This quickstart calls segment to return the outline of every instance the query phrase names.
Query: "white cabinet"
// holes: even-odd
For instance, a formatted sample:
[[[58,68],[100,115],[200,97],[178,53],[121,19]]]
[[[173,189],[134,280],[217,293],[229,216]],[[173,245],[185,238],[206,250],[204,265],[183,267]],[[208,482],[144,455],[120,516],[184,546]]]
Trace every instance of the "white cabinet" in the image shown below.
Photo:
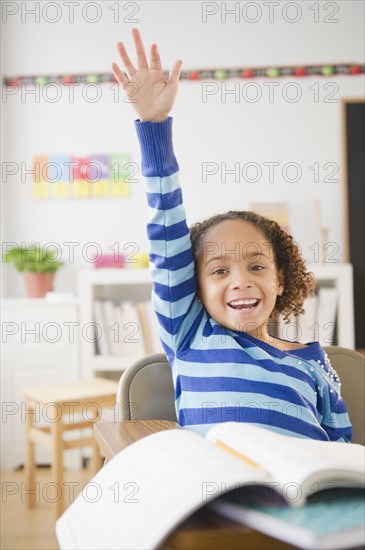
[[[2,419],[2,438],[1,443],[2,469],[8,469],[16,467],[24,463],[24,431],[26,410],[21,398],[20,390],[28,386],[79,380],[80,373],[80,326],[77,300],[59,303],[49,302],[45,299],[4,299],[1,303],[2,352],[1,375]],[[37,446],[36,456],[38,463],[50,463],[50,457],[48,450]],[[71,455],[72,451],[66,464],[75,464]],[[45,416],[40,410],[40,419]]]
[[[79,272],[78,284],[80,304],[81,336],[82,376],[86,379],[90,378],[96,374],[105,376],[107,371],[121,374],[123,370],[141,356],[139,353],[114,355],[106,356],[97,354],[96,343],[98,336],[95,332],[94,299],[110,299],[117,303],[123,301],[137,302],[151,299],[152,282],[150,276],[149,269],[143,268],[99,268],[101,269],[85,270]]]

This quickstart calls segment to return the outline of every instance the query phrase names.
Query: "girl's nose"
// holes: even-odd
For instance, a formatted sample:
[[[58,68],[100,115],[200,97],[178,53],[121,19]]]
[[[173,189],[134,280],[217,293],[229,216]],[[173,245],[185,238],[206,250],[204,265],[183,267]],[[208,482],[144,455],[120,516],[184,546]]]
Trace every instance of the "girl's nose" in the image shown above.
[[[237,290],[247,288],[251,288],[252,286],[252,284],[247,281],[248,282],[238,282],[233,285],[233,290]]]
[[[241,274],[232,279],[231,288],[233,289],[239,289],[248,288],[252,287],[252,283],[248,275]]]

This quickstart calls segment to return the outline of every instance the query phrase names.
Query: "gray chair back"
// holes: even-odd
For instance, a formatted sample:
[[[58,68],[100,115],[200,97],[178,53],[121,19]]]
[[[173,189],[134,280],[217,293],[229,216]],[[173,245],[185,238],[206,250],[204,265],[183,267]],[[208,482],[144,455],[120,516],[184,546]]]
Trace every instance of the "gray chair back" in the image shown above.
[[[137,361],[125,370],[120,379],[117,392],[118,420],[166,420],[177,421],[176,416],[174,398],[174,391],[171,368],[164,353],[158,354],[151,354]]]
[[[341,395],[346,405],[353,429],[353,433],[352,442],[365,445],[365,357],[357,351],[342,347],[330,346],[324,348],[327,353],[332,366],[337,372],[341,381]]]

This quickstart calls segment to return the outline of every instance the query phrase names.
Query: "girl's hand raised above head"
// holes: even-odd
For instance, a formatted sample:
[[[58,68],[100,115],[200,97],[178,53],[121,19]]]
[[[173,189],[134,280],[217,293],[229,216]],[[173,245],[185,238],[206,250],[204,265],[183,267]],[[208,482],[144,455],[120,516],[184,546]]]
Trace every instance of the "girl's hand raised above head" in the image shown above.
[[[150,66],[148,66],[144,45],[138,30],[134,28],[132,34],[136,51],[138,64],[138,68],[136,69],[130,59],[122,42],[118,42],[117,47],[119,54],[125,68],[128,77],[122,72],[116,63],[112,63],[112,69],[116,78],[126,92],[131,104],[138,115],[141,121],[151,121],[160,122],[167,119],[172,108],[178,91],[178,83],[182,65],[182,60],[176,61],[172,67],[167,81],[165,80],[157,45],[152,43],[150,58]]]

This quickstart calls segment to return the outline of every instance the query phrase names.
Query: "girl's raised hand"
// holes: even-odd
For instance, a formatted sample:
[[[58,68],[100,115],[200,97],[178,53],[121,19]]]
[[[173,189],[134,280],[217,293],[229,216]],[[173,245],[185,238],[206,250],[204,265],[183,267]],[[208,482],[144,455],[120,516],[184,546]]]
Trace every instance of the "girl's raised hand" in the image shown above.
[[[116,63],[112,63],[112,69],[116,78],[126,92],[129,101],[138,115],[141,121],[151,121],[160,122],[167,119],[172,108],[178,91],[178,83],[182,65],[182,60],[176,61],[172,67],[167,81],[165,80],[157,45],[152,43],[150,58],[150,66],[148,66],[144,45],[138,29],[133,28],[132,33],[137,56],[138,68],[136,69],[130,59],[122,42],[117,43],[117,48],[128,77],[122,72]]]

